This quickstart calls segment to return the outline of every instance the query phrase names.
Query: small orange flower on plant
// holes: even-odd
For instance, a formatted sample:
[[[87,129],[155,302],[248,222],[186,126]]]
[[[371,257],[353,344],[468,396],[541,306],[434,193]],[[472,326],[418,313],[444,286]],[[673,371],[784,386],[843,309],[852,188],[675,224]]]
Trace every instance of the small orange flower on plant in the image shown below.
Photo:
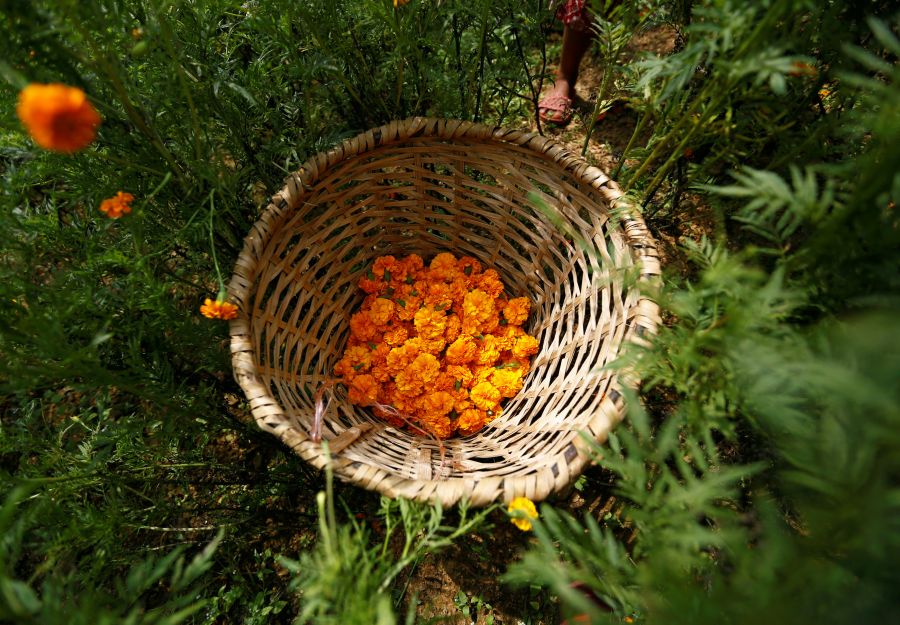
[[[29,133],[38,145],[49,150],[65,153],[72,153],[84,148],[94,140],[97,128],[101,122],[100,116],[81,89],[61,84],[35,84],[27,85],[20,93],[17,108],[17,114]]]
[[[130,193],[119,191],[115,196],[103,200],[100,205],[99,210],[110,218],[117,219],[123,215],[130,213],[132,209],[130,203],[134,200],[134,196]]]
[[[516,497],[510,503],[507,511],[512,517],[511,522],[522,531],[528,531],[532,529],[531,519],[535,519],[539,516],[534,503],[526,497]]]
[[[200,312],[206,317],[212,319],[218,319],[229,320],[237,317],[237,305],[224,301],[225,297],[225,293],[220,293],[215,301],[207,297],[204,303],[200,308]]]

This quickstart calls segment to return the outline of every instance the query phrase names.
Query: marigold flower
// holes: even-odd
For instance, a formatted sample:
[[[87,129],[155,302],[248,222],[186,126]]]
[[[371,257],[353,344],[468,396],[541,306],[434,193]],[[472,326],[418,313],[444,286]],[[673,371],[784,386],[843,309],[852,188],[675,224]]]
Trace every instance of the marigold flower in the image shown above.
[[[379,297],[375,299],[369,312],[369,317],[372,323],[377,326],[385,326],[391,319],[394,313],[395,305],[391,300]]]
[[[357,405],[363,406],[367,406],[377,402],[380,386],[373,376],[368,374],[364,374],[354,377],[349,386],[348,392],[348,396],[351,402]]]
[[[393,0],[393,4],[394,8],[397,8],[398,6],[402,6],[408,3],[411,0]]]
[[[447,321],[446,314],[442,311],[437,311],[432,308],[422,307],[414,314],[414,324],[418,335],[424,339],[431,339],[442,338],[445,330]]]
[[[434,355],[427,353],[420,353],[406,369],[408,371],[416,374],[419,379],[425,384],[429,384],[435,380],[440,370],[440,363]]]
[[[358,340],[364,342],[372,341],[378,336],[378,331],[372,322],[370,317],[366,312],[360,311],[351,316],[350,325],[352,335]]]
[[[495,364],[500,356],[500,351],[497,338],[492,335],[486,335],[479,348],[475,361],[477,364],[485,366]]]
[[[132,209],[130,203],[135,199],[132,194],[119,191],[115,196],[103,200],[99,206],[99,210],[110,218],[114,219],[118,219],[124,214],[130,213]]]
[[[206,318],[228,320],[236,318],[238,309],[236,305],[219,299],[214,300],[206,298],[204,304],[200,306],[200,311]]]
[[[447,315],[444,337],[448,343],[452,343],[459,337],[461,330],[461,319],[455,314]]]
[[[354,377],[357,373],[364,372],[370,367],[372,362],[371,351],[367,346],[351,346],[346,349],[343,356],[335,366],[334,369],[335,376],[345,376]]]
[[[452,394],[446,391],[434,391],[436,392],[427,393],[422,396],[420,402],[422,411],[430,415],[445,415],[453,409],[455,402]]]
[[[392,347],[400,346],[407,340],[409,333],[406,327],[401,325],[398,325],[385,332],[383,339],[386,344]]]
[[[523,335],[517,339],[511,351],[513,356],[517,359],[525,359],[538,352],[539,346],[537,339],[529,335]]]
[[[531,530],[532,526],[531,520],[539,517],[535,504],[531,500],[526,497],[516,497],[510,503],[507,510],[508,514],[512,516],[511,522],[522,531],[527,531]]]
[[[457,427],[462,434],[466,435],[474,433],[483,428],[487,419],[487,415],[485,411],[470,408],[461,412],[457,423]]]
[[[480,382],[471,389],[470,393],[470,397],[475,406],[486,411],[498,408],[501,395],[497,388],[493,386],[490,382]]]
[[[491,384],[498,390],[503,398],[510,398],[516,395],[521,389],[523,385],[523,380],[521,370],[517,368],[510,368],[496,369],[491,374],[489,379]]]
[[[388,353],[387,360],[387,366],[389,371],[395,375],[407,367],[418,355],[421,351],[421,339],[414,337],[405,341],[403,345],[394,348]]]
[[[72,153],[84,148],[94,140],[101,118],[82,90],[78,88],[56,83],[52,84],[38,84],[34,83],[25,87],[19,94],[17,109],[18,116],[36,143],[43,148],[64,153]]]
[[[503,315],[509,324],[518,326],[523,324],[527,319],[531,305],[530,301],[524,297],[514,298],[509,300],[503,310]]]
[[[448,363],[456,365],[463,365],[474,360],[478,352],[478,346],[470,335],[460,335],[454,342],[450,344],[446,351],[445,358]]]
[[[497,298],[503,293],[504,289],[501,279],[497,271],[492,269],[488,269],[481,274],[478,280],[478,288],[485,292],[492,298]]]
[[[432,280],[445,280],[449,281],[454,279],[458,274],[457,263],[456,259],[451,253],[439,253],[432,261],[429,266],[429,278]]]
[[[481,289],[475,289],[466,295],[463,302],[462,331],[469,334],[477,334],[482,332],[484,324],[495,314],[494,303],[494,298]]]

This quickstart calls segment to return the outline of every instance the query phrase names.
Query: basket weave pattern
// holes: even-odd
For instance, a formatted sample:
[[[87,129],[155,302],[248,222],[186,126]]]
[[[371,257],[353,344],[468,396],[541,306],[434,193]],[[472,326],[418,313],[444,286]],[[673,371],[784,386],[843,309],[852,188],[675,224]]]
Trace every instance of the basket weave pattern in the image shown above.
[[[541,343],[520,393],[505,404],[503,414],[476,435],[446,440],[442,451],[436,442],[389,426],[348,402],[344,388],[335,385],[324,421],[323,438],[344,441],[360,435],[332,456],[333,467],[338,477],[385,494],[452,504],[464,497],[477,506],[522,495],[538,501],[572,483],[588,461],[580,432],[601,443],[623,414],[622,375],[602,367],[617,357],[625,341],[642,341],[658,324],[658,307],[640,292],[640,283],[659,276],[656,246],[639,216],[621,198],[621,191],[604,173],[553,142],[538,135],[458,121],[416,118],[373,129],[309,160],[274,198],[246,239],[228,290],[240,313],[231,323],[233,369],[260,427],[274,434],[319,469],[327,462],[321,446],[310,440],[316,391],[329,381],[349,335],[349,318],[364,298],[356,285],[377,256],[418,254],[427,262],[440,251],[471,256],[500,273],[510,297],[528,296],[534,304],[525,330]]]

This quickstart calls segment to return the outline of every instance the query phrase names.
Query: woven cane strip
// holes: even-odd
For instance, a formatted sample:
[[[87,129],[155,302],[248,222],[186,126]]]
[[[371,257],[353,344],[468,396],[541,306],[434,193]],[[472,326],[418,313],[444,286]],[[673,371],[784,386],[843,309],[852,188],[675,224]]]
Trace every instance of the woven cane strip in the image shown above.
[[[260,427],[276,435],[316,468],[326,463],[321,446],[309,440],[316,390],[328,381],[349,335],[349,317],[363,300],[356,283],[377,256],[417,253],[427,261],[442,250],[473,257],[499,272],[511,296],[528,296],[534,303],[526,330],[541,341],[521,392],[504,406],[504,414],[475,435],[444,441],[444,461],[437,443],[389,426],[348,402],[343,386],[334,387],[322,434],[329,440],[357,425],[369,428],[332,458],[335,471],[341,478],[388,495],[453,504],[464,496],[475,506],[525,495],[537,501],[571,484],[587,461],[580,432],[601,443],[625,412],[619,385],[638,383],[632,376],[605,369],[627,341],[646,341],[659,322],[658,307],[624,276],[639,273],[639,283],[660,275],[655,244],[638,214],[622,198],[621,191],[604,173],[553,142],[533,134],[456,121],[415,118],[373,129],[309,160],[287,182],[249,233],[228,288],[241,313],[231,324],[233,369]]]

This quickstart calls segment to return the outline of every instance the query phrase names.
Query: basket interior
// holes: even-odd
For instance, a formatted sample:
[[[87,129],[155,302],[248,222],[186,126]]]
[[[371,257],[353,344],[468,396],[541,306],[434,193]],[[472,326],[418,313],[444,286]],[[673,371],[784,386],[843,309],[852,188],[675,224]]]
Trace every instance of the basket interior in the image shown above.
[[[600,440],[621,416],[615,373],[605,368],[635,328],[631,322],[638,311],[639,293],[624,280],[634,260],[621,225],[611,220],[603,195],[532,149],[486,141],[421,137],[375,148],[330,166],[305,190],[296,206],[287,207],[258,251],[257,269],[241,308],[247,318],[255,376],[278,405],[260,425],[291,429],[302,438],[311,430],[316,390],[333,378],[332,369],[341,356],[349,334],[349,321],[364,297],[356,285],[377,256],[417,253],[428,263],[433,256],[444,251],[476,257],[484,267],[498,270],[511,297],[526,296],[534,303],[525,329],[540,340],[540,349],[518,395],[505,403],[503,414],[475,435],[445,440],[442,451],[436,441],[393,428],[350,402],[342,385],[335,385],[322,430],[326,440],[362,423],[373,426],[342,452],[337,472],[346,479],[362,483],[389,478],[388,483],[458,482],[466,492],[480,482],[526,478],[520,493],[539,500],[548,494],[545,475],[556,485],[575,479],[580,431]]]

